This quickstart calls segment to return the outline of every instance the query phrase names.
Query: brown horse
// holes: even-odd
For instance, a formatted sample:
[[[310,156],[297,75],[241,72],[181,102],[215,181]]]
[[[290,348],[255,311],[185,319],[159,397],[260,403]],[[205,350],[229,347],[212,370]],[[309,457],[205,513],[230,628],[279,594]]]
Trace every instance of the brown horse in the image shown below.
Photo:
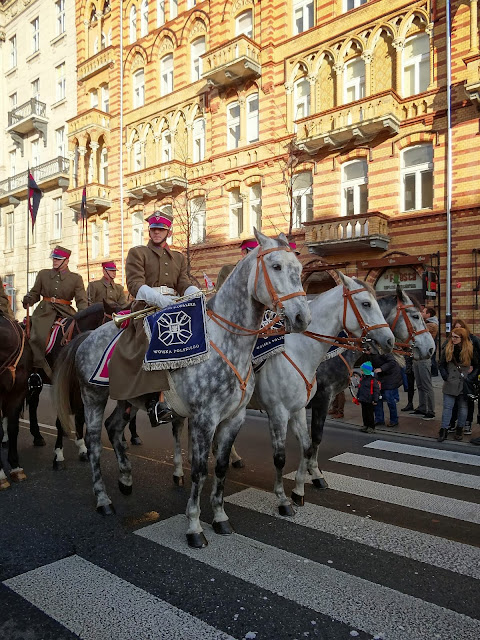
[[[20,482],[26,479],[26,475],[20,466],[17,447],[17,442],[19,430],[19,420],[27,390],[27,380],[32,370],[33,364],[33,357],[22,327],[15,321],[0,312],[0,443],[3,439],[5,424],[8,432],[8,461],[10,468],[10,479],[15,482]],[[4,470],[0,454],[0,490],[7,489],[10,485]]]

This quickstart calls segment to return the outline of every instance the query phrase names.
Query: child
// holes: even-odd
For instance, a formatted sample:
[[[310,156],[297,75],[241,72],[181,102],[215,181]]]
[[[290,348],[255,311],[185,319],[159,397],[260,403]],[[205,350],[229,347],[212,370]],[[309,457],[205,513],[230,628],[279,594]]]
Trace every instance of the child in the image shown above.
[[[363,427],[360,431],[367,433],[375,433],[375,427],[374,408],[377,404],[380,396],[380,385],[374,375],[372,363],[368,361],[362,364],[360,368],[362,372],[358,389],[357,397],[362,407],[362,411]]]

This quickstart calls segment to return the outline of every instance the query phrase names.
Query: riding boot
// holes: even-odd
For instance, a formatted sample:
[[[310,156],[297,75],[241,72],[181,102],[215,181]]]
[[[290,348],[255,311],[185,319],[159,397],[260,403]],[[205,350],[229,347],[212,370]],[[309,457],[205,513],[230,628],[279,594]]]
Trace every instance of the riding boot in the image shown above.
[[[440,428],[439,433],[437,440],[438,442],[442,442],[446,439],[447,439],[448,434],[448,430],[445,428]]]
[[[145,404],[146,410],[152,427],[156,427],[162,424],[170,423],[173,419],[173,415],[172,411],[168,405],[164,400],[160,400],[155,393],[154,397],[150,397]],[[160,397],[164,397],[162,393]]]
[[[459,441],[463,440],[463,427],[456,426],[456,432],[454,438],[455,440]]]

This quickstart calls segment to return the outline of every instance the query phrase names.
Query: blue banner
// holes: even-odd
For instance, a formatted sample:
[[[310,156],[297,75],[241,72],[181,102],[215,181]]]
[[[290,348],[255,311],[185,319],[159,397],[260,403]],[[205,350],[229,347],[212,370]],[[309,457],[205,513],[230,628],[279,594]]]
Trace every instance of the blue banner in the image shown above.
[[[258,365],[273,355],[283,352],[285,349],[285,338],[283,334],[281,335],[277,335],[269,336],[265,338],[261,337],[258,338],[252,355],[252,362],[254,365]],[[275,312],[266,309],[261,326],[262,328],[272,322],[276,316]],[[278,319],[271,329],[284,329],[284,324],[282,320]]]

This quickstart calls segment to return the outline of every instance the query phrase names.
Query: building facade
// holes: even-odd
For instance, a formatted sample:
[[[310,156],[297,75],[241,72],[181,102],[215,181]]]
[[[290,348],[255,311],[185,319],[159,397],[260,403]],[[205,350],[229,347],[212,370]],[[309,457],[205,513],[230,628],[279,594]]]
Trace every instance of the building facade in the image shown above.
[[[74,0],[52,0],[44,3],[39,0],[4,0],[0,5],[0,56],[2,87],[0,94],[0,118],[2,133],[2,142],[0,146],[0,271],[18,320],[24,317],[21,300],[34,283],[38,270],[51,266],[51,250],[57,243],[72,249],[71,267],[76,268],[78,253],[78,231],[70,209],[66,206],[65,193],[68,186],[69,168],[67,141],[67,121],[76,111],[75,71],[76,67],[76,42]],[[28,166],[43,193],[33,234],[31,224],[28,229],[27,190]],[[27,242],[29,246],[27,269]]]
[[[129,248],[147,240],[146,218],[155,208],[175,213],[174,246],[187,252],[192,272],[201,282],[203,272],[214,279],[222,264],[239,259],[239,243],[257,227],[267,234],[289,233],[304,250],[319,257],[305,284],[315,294],[331,284],[328,266],[368,279],[380,292],[392,291],[398,282],[445,313],[448,211],[452,213],[452,309],[480,330],[480,321],[476,307],[478,230],[480,218],[479,170],[474,141],[479,133],[479,44],[477,0],[452,2],[451,161],[448,154],[447,45],[446,7],[443,1],[332,0],[324,3],[307,0],[281,2],[166,0],[91,0],[76,3],[78,114],[69,121],[70,183],[68,203],[78,214],[84,185],[86,190],[90,275],[98,278],[100,261],[107,256],[123,263]],[[86,270],[86,246],[81,244],[79,266]],[[432,274],[425,293],[424,273]]]

